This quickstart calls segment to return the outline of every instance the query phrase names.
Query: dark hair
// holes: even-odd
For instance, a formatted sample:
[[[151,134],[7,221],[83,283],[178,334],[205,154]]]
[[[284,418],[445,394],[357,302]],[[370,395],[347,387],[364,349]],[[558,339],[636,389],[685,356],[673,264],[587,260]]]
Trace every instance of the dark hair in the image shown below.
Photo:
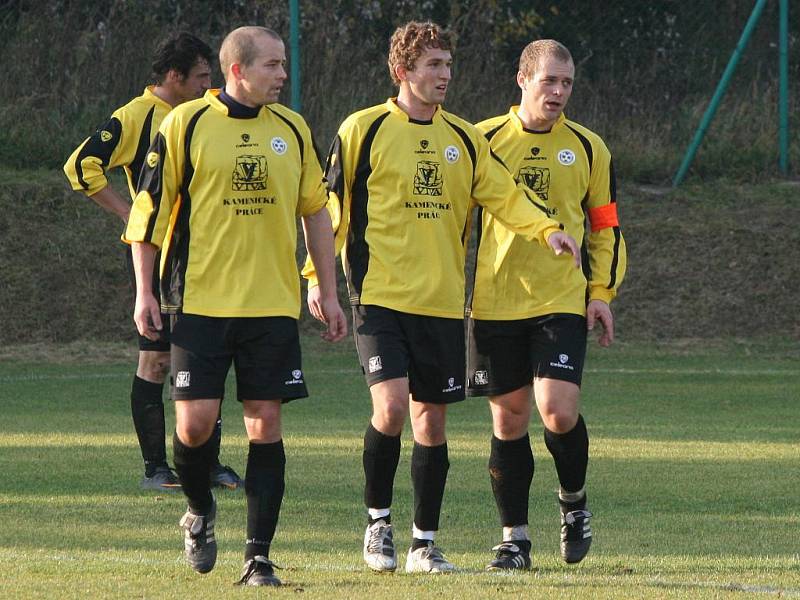
[[[211,64],[212,60],[212,52],[210,47],[197,37],[187,32],[182,32],[171,36],[161,42],[153,55],[152,70],[156,83],[161,84],[166,74],[173,69],[186,78],[191,69],[200,58]]]

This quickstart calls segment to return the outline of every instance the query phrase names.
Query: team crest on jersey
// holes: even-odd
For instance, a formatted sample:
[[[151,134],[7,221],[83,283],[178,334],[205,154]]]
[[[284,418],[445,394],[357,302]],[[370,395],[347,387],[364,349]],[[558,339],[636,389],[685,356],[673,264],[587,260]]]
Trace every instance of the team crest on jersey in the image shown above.
[[[547,201],[548,197],[550,182],[550,172],[548,168],[527,166],[520,169],[518,176],[518,180],[525,184],[528,188],[535,192],[543,201]]]
[[[557,159],[559,163],[565,166],[569,166],[574,163],[576,158],[575,154],[572,150],[568,149],[561,149],[557,155]]]
[[[106,142],[110,141],[113,137],[112,133],[106,130],[102,130],[100,134],[100,137],[102,142]]]
[[[426,196],[441,196],[443,189],[443,180],[440,171],[440,163],[432,161],[418,161],[416,173],[414,177],[414,194]]]
[[[450,145],[445,148],[445,158],[448,163],[452,164],[458,161],[460,154],[458,148],[452,145]]]
[[[274,152],[279,155],[283,155],[287,150],[288,147],[286,141],[282,138],[278,136],[272,138],[271,143],[271,147]]]
[[[159,162],[160,158],[158,152],[150,152],[147,156],[146,161],[147,165],[151,168],[155,168]]]
[[[235,191],[249,191],[262,190],[266,189],[267,175],[267,164],[266,157],[262,155],[241,155],[236,158],[236,163],[232,179],[232,189]]]
[[[474,385],[487,385],[489,382],[488,371],[484,370],[477,370],[474,375]]]

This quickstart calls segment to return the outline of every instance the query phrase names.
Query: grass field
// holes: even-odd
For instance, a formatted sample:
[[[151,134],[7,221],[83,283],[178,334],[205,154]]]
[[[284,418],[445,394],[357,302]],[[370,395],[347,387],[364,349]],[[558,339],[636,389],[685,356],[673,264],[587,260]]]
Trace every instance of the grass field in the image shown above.
[[[286,406],[284,427],[288,461],[287,493],[272,556],[286,585],[278,590],[244,590],[231,586],[241,568],[245,518],[243,492],[220,492],[217,531],[221,556],[210,575],[196,576],[182,561],[182,538],[177,523],[185,505],[181,495],[157,495],[139,490],[140,461],[130,419],[128,401],[132,363],[111,352],[84,363],[75,348],[52,352],[45,362],[34,360],[35,351],[0,360],[0,404],[4,412],[0,435],[0,598],[225,598],[229,597],[378,598],[711,598],[800,597],[800,477],[799,348],[796,341],[697,341],[665,345],[621,343],[606,351],[591,349],[584,386],[585,414],[591,437],[589,487],[595,542],[589,557],[577,567],[559,562],[555,472],[537,426],[532,429],[537,461],[530,513],[535,570],[524,574],[489,574],[482,571],[500,531],[486,471],[490,422],[485,400],[471,400],[451,408],[449,424],[450,470],[439,541],[461,572],[451,576],[375,575],[365,571],[360,557],[363,532],[361,441],[369,413],[368,397],[349,342],[332,349],[308,339],[304,364],[313,397]],[[402,562],[410,536],[411,498],[409,471],[410,433],[405,433],[393,514]],[[238,403],[225,402],[222,459],[243,474],[246,448]]]

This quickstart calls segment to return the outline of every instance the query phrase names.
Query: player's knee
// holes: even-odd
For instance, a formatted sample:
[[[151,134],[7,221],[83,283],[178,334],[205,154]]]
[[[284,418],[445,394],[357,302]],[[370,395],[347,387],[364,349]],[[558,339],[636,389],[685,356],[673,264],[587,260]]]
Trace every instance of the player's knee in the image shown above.
[[[529,413],[522,414],[509,411],[498,411],[494,413],[494,428],[496,437],[505,440],[514,440],[524,436],[527,431],[529,422]]]
[[[574,411],[566,410],[556,410],[542,415],[542,419],[545,427],[553,433],[562,434],[571,431],[577,423],[578,413]]]
[[[388,401],[383,403],[380,407],[375,409],[374,420],[376,421],[377,429],[388,434],[395,435],[402,430],[405,422],[406,414],[406,407],[404,403]]]
[[[184,445],[191,447],[198,447],[206,443],[211,436],[214,424],[209,425],[207,423],[197,420],[176,424],[176,430],[179,438]]]

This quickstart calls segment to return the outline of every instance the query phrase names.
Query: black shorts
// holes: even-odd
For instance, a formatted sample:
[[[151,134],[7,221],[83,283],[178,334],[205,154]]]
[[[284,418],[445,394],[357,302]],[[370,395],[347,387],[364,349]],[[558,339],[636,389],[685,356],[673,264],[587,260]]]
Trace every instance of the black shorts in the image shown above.
[[[396,378],[408,378],[410,391],[414,400],[428,403],[445,404],[463,400],[465,396],[465,349],[463,320],[410,314],[372,305],[353,306],[353,330],[360,362],[368,385]]]
[[[287,317],[220,318],[186,314],[172,315],[171,387],[174,400],[215,399],[223,397],[226,377],[232,361],[235,367],[238,400],[278,400],[287,401],[308,396],[301,367],[301,354],[297,320]]]
[[[140,351],[170,352],[170,315],[165,313],[161,313],[162,327],[157,340],[153,341],[141,335],[137,331],[138,345]],[[126,245],[126,264],[131,284],[135,293],[136,287],[135,274],[133,265],[131,245]],[[156,255],[152,286],[155,298],[160,303],[160,286],[158,265],[160,258],[160,253]]]
[[[469,396],[495,396],[513,391],[531,383],[534,378],[546,378],[572,382],[580,387],[587,343],[586,319],[580,315],[558,313],[527,319],[498,321],[468,319],[468,338],[469,350],[467,374]]]

